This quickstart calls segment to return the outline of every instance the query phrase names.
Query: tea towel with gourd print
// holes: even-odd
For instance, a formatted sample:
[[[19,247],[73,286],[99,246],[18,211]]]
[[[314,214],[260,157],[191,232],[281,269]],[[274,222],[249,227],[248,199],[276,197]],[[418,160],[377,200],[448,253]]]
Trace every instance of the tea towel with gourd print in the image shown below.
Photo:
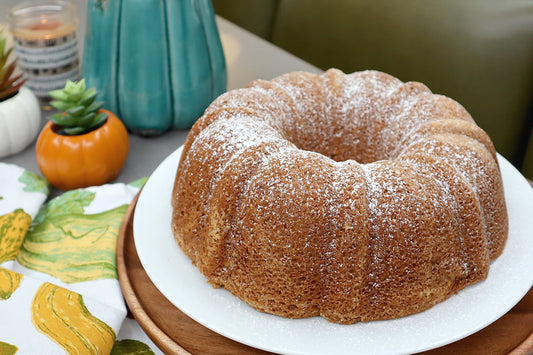
[[[123,216],[129,204],[138,191],[142,182],[127,185],[119,183],[69,191],[45,203],[49,192],[48,184],[44,178],[13,165],[0,163],[0,354],[46,354],[75,353],[84,354],[137,353],[161,353],[134,320],[126,318],[126,309],[118,280],[115,257],[118,233]]]

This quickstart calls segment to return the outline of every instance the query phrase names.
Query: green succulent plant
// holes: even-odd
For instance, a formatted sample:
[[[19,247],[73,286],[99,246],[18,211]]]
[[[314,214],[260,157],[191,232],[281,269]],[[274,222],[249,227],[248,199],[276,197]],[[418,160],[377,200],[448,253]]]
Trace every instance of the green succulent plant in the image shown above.
[[[13,52],[13,47],[6,49],[6,39],[3,35],[2,31],[0,31],[0,102],[8,99],[15,95],[19,90],[21,86],[25,83],[26,79],[22,78],[23,74],[13,75],[16,67],[16,60],[14,60],[10,63],[8,63],[8,56]]]
[[[102,125],[106,120],[108,116],[105,112],[97,112],[102,108],[104,103],[100,101],[94,101],[98,93],[95,88],[86,89],[85,79],[75,82],[67,80],[65,88],[48,92],[53,101],[49,102],[53,107],[62,112],[52,115],[49,119],[57,125],[62,127],[62,132],[68,135],[77,135],[85,133],[95,129]]]

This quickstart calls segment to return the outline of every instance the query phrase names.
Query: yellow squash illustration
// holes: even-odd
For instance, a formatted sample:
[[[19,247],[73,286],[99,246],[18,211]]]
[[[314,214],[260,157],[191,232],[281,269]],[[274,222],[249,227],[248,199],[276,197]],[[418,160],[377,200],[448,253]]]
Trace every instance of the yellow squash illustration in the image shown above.
[[[54,341],[70,354],[109,354],[116,338],[114,330],[105,323],[92,315],[85,306],[82,296],[76,293],[49,283],[44,283],[37,292],[32,303],[32,321],[37,330],[44,334]]]
[[[5,300],[9,299],[15,290],[19,287],[22,277],[22,275],[13,271],[0,267],[0,300]]]
[[[127,208],[127,204],[98,214],[87,215],[81,214],[52,214],[43,219],[41,223],[34,225],[26,237],[19,253],[16,259],[25,267],[46,273],[58,278],[67,283],[71,283],[108,278],[117,278],[116,263],[116,246],[118,234],[122,218]]]
[[[14,259],[21,246],[22,243],[31,223],[31,216],[29,215],[21,209],[18,209],[13,212],[0,216],[0,263]]]

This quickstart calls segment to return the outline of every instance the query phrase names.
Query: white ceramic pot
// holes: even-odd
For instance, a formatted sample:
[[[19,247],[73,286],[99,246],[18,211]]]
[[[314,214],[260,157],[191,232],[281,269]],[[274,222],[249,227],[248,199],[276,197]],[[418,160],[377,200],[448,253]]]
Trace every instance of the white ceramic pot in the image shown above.
[[[38,100],[31,90],[23,86],[16,95],[4,101],[0,102],[0,158],[15,154],[25,149],[29,144],[33,142],[40,130],[41,126],[41,112]]]

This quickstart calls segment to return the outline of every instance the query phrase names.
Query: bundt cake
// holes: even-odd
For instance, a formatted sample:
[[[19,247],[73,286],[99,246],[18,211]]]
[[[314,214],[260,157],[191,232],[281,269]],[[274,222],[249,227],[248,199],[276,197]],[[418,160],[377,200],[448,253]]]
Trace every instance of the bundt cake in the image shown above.
[[[256,309],[277,315],[294,318],[321,316],[333,322],[349,324],[357,322],[397,318],[425,310],[467,286],[486,278],[490,262],[502,253],[507,238],[508,221],[499,166],[492,142],[461,105],[449,98],[434,94],[420,82],[403,82],[385,73],[374,71],[356,72],[348,75],[331,68],[322,75],[300,72],[288,73],[270,81],[256,80],[245,88],[227,92],[214,101],[192,128],[186,140],[175,179],[172,199],[172,230],[179,246],[214,287],[222,286]]]

